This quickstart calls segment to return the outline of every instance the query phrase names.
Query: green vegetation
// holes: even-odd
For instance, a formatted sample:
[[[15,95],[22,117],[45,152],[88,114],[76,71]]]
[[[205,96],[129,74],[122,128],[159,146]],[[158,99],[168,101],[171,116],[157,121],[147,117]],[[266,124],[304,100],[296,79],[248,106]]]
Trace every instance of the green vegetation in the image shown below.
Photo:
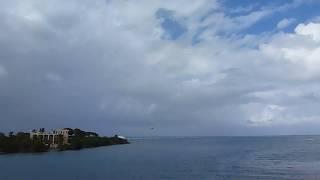
[[[118,138],[117,134],[113,137],[100,137],[97,133],[91,132],[86,132],[79,129],[72,129],[68,128],[69,132],[69,144],[61,145],[59,146],[59,150],[79,150],[83,148],[91,148],[96,147],[113,145],[120,144],[128,144],[129,142],[125,139]]]
[[[10,131],[9,136],[5,136],[5,134],[4,133],[0,133],[0,152],[5,153],[9,153],[28,152],[44,152],[48,150],[50,148],[39,140],[37,139],[32,140],[30,139],[30,135],[27,133],[20,132],[15,135],[13,134],[15,133],[11,132]]]
[[[112,137],[100,137],[97,133],[91,132],[86,132],[79,129],[74,129],[66,128],[69,130],[68,143],[62,144],[63,140],[59,140],[57,146],[52,146],[61,151],[66,150],[79,150],[85,148],[89,148],[96,147],[113,145],[120,144],[128,144],[129,142],[125,139],[120,138],[116,135]],[[29,133],[19,132],[15,134],[11,131],[7,137],[4,133],[0,133],[0,153],[17,153],[22,152],[20,153],[37,152],[45,152],[50,149],[50,145],[48,142],[44,141],[39,138],[35,137],[32,140]],[[42,128],[40,132],[45,132]],[[63,136],[58,136],[61,138]]]

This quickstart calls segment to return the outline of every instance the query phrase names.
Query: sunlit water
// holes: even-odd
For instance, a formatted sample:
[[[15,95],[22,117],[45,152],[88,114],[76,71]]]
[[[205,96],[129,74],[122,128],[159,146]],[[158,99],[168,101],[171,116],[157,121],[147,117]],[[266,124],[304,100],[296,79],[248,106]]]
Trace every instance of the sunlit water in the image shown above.
[[[57,152],[53,152],[41,154],[30,154],[0,155],[0,180],[35,180],[39,179],[50,180],[90,180],[125,179],[144,179],[148,180],[169,179],[179,179],[183,180],[190,179],[268,179],[320,179],[320,136],[282,136],[280,137],[230,137],[172,138],[131,139],[132,144],[89,149],[79,151]]]

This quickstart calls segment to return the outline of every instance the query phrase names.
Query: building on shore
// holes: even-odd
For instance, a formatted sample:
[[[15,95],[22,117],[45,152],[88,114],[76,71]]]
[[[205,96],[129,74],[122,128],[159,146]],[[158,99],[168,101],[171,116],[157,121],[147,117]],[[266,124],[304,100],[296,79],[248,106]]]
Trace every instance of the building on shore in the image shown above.
[[[45,130],[43,129],[38,130],[40,131],[34,130],[33,129],[30,133],[30,139],[38,139],[45,143],[46,144],[50,145],[50,147],[55,148],[57,148],[59,144],[61,145],[68,144],[69,142],[70,137],[69,133],[70,129],[66,128],[58,130],[54,130],[50,132],[45,132]]]

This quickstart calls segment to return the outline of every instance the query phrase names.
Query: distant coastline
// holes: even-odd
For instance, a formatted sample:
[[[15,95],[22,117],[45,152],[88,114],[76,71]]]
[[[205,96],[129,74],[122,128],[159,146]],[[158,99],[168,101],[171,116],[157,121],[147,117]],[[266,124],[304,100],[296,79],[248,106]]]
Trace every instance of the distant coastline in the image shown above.
[[[44,128],[37,130],[33,130],[30,132],[17,132],[19,133],[10,132],[7,137],[4,133],[0,133],[0,154],[17,153],[29,153],[46,152],[50,150],[64,151],[67,150],[79,150],[85,148],[89,148],[122,144],[129,144],[129,141],[125,137],[116,135],[112,137],[100,137],[97,133],[93,132],[87,132],[77,128],[76,129],[66,128],[50,131],[52,132],[46,132]]]

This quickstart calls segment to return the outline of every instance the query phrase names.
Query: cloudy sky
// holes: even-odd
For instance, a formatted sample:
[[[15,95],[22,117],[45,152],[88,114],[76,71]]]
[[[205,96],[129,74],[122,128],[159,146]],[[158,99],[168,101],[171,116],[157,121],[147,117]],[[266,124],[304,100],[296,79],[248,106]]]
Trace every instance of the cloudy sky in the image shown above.
[[[0,131],[21,130],[43,127],[48,129],[62,127],[78,127],[99,132],[106,135],[116,133],[131,136],[178,135],[261,135],[284,134],[320,134],[320,0],[240,0],[199,0],[195,1],[177,0],[67,0],[10,0],[1,2],[0,11]]]

